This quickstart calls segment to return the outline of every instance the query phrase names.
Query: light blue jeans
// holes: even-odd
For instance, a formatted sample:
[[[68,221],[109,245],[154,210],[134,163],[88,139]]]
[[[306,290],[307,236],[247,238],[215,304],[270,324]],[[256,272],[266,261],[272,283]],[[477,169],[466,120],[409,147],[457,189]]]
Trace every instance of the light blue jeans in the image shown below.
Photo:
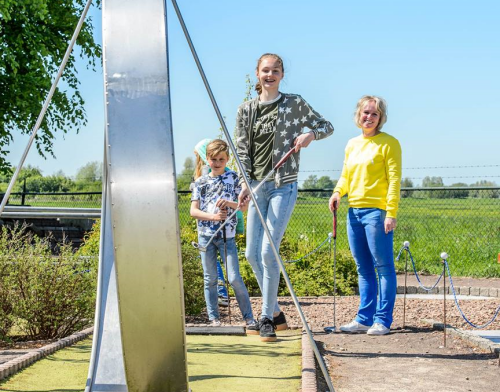
[[[218,279],[217,266],[217,254],[221,254],[221,259],[224,260],[224,240],[220,237],[216,237],[208,246],[206,252],[200,252],[204,274],[204,294],[207,307],[207,312],[210,320],[219,319],[217,283]],[[228,279],[234,290],[237,301],[244,320],[253,320],[253,315],[248,292],[239,272],[239,266],[236,243],[234,238],[228,238],[226,242],[227,252],[227,257]],[[198,240],[199,244],[205,247],[211,236],[198,235]]]
[[[389,329],[393,320],[393,311],[395,302],[397,286],[393,250],[393,230],[385,235],[384,223],[386,211],[375,208],[349,208],[347,219],[347,231],[350,248],[357,266],[360,301],[358,312],[355,320],[364,325],[370,326],[374,323],[380,323]]]
[[[277,297],[280,275],[280,269],[263,226],[253,202],[251,202],[248,209],[247,222],[246,257],[254,272],[262,294],[262,311],[261,318],[273,319],[273,312],[280,312]],[[278,250],[286,228],[294,208],[297,197],[297,182],[286,184],[276,189],[274,181],[268,181],[255,194],[257,204],[265,220],[271,234],[273,242]],[[252,180],[251,184],[253,189],[259,182]]]

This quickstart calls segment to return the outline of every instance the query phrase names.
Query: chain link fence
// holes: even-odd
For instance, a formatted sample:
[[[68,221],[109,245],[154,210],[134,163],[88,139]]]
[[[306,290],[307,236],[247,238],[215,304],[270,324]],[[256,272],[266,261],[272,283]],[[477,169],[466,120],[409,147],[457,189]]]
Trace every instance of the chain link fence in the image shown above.
[[[440,274],[443,269],[439,254],[444,251],[448,253],[450,269],[453,276],[484,277],[500,277],[500,188],[487,187],[453,188],[402,188],[398,216],[398,223],[394,238],[394,251],[397,255],[405,240],[410,242],[410,248],[416,262],[416,268],[420,273]],[[303,242],[311,251],[324,241],[332,231],[333,217],[327,206],[332,190],[299,190],[298,200],[285,234],[286,240],[290,242]],[[337,250],[349,250],[346,232],[347,199],[343,198],[338,213]],[[179,208],[181,226],[193,221],[189,214],[190,192],[179,192]],[[404,271],[404,260],[395,263],[398,271]]]
[[[394,249],[396,255],[404,241],[409,241],[418,272],[438,274],[443,270],[439,255],[444,251],[448,253],[451,272],[455,276],[484,277],[500,277],[500,187],[471,187],[455,188],[442,187],[438,188],[402,188],[397,227],[395,232]],[[328,201],[332,190],[299,190],[298,200],[285,235],[287,242],[301,242],[302,248],[312,250],[324,241],[332,230],[332,215],[328,208]],[[27,193],[13,193],[8,201],[10,206],[66,207],[97,208],[101,206],[101,192],[71,193]],[[347,201],[344,197],[339,207],[338,220],[337,250],[349,250],[346,232]],[[190,216],[190,191],[180,191],[178,195],[180,226],[193,225],[193,220]],[[402,260],[395,263],[399,271],[403,271],[404,265]]]

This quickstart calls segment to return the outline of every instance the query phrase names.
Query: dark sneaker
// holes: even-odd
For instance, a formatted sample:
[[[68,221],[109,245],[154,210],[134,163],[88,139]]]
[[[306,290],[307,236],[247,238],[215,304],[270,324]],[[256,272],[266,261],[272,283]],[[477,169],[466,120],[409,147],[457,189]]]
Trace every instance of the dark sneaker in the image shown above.
[[[228,298],[222,297],[218,297],[218,305],[224,307],[228,307],[229,305]]]
[[[273,317],[273,324],[275,328],[275,330],[280,331],[288,329],[286,318],[283,312],[280,312],[278,316]]]
[[[251,335],[259,335],[259,330],[260,330],[259,326],[259,322],[258,322],[255,320],[250,320],[246,322],[246,334]]]
[[[268,342],[273,342],[277,340],[277,339],[274,326],[272,320],[268,319],[269,318],[265,318],[261,320],[260,320],[259,324],[260,330],[259,329],[260,337],[261,341]]]

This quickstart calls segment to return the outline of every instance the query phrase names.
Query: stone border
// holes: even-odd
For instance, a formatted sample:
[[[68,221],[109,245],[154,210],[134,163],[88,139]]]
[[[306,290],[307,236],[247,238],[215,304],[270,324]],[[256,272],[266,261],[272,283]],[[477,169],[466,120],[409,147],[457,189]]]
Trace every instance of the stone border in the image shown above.
[[[307,334],[303,330],[302,335],[302,383],[301,392],[317,392],[316,367],[316,363],[315,359],[314,352],[310,344]]]
[[[57,351],[80,341],[86,338],[94,332],[94,328],[91,327],[71,335],[65,338],[63,338],[53,343],[49,344],[13,359],[0,365],[0,381],[29,366],[33,363]]]
[[[491,340],[475,335],[465,330],[461,330],[449,325],[446,325],[446,330],[450,333],[460,337],[481,348],[488,350],[493,353],[500,357],[500,344],[492,342]],[[432,319],[422,319],[422,321],[432,326],[433,329],[442,330],[444,325],[442,322],[438,322]]]
[[[478,296],[487,297],[500,298],[500,288],[486,288],[463,286],[458,286],[454,288],[457,295]],[[443,294],[444,291],[442,286],[435,286],[432,290],[428,291],[419,286],[407,286],[406,294]],[[397,286],[397,294],[404,294],[404,286]],[[453,293],[451,288],[448,284],[446,287],[446,294],[452,295]]]

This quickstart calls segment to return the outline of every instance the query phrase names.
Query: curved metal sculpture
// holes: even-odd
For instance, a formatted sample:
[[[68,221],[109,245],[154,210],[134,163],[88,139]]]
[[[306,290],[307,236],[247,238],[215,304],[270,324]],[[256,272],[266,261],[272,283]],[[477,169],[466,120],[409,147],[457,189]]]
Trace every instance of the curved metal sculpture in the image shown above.
[[[163,0],[106,0],[103,5],[104,74],[106,107],[105,178],[103,204],[98,298],[93,349],[86,391],[101,391],[158,392],[188,391],[180,241],[169,91],[168,60],[165,4]]]

